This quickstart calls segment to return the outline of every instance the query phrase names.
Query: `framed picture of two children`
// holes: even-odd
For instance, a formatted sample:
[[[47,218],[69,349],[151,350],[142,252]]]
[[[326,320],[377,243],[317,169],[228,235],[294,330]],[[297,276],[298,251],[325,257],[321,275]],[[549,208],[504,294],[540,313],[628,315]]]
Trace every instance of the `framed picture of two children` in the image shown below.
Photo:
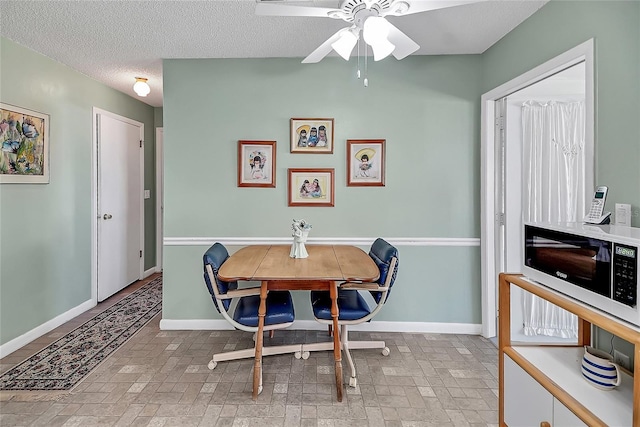
[[[333,168],[288,168],[288,206],[329,207],[335,206],[335,172]]]

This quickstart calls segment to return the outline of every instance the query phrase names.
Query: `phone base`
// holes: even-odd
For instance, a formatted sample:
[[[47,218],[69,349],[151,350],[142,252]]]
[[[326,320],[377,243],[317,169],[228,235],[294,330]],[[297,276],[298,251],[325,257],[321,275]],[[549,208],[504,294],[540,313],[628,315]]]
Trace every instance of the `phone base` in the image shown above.
[[[603,215],[598,218],[593,218],[585,217],[583,221],[584,223],[588,224],[592,224],[603,225],[610,224],[611,216],[611,212],[605,212]]]

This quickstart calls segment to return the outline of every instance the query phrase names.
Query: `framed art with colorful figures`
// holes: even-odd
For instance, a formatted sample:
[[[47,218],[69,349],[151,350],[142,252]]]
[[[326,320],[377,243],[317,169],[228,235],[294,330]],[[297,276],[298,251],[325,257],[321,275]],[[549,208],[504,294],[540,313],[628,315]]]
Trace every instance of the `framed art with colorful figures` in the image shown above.
[[[316,169],[306,168],[288,168],[288,206],[331,207],[335,205],[335,191],[334,168],[320,168]]]
[[[276,163],[276,141],[256,141],[240,140],[238,143],[238,187],[276,187],[275,167]]]
[[[370,140],[347,140],[347,186],[385,186],[385,139],[372,139]]]
[[[334,125],[334,119],[330,118],[292,118],[290,121],[290,153],[302,153],[333,154]]]

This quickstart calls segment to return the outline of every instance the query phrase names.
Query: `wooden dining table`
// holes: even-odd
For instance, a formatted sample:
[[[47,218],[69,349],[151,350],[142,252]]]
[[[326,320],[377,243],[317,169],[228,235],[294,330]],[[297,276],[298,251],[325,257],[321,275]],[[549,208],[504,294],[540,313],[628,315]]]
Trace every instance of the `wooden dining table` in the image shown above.
[[[220,279],[226,281],[261,281],[258,330],[255,343],[255,359],[253,381],[253,400],[257,399],[261,376],[262,362],[263,333],[267,293],[272,290],[329,290],[332,303],[333,341],[337,400],[342,402],[342,361],[338,322],[338,308],[337,299],[339,283],[346,281],[361,281],[372,282],[379,278],[379,270],[369,255],[359,248],[351,245],[310,245],[306,246],[309,256],[305,258],[290,258],[290,245],[253,245],[242,248],[225,261],[218,273]]]

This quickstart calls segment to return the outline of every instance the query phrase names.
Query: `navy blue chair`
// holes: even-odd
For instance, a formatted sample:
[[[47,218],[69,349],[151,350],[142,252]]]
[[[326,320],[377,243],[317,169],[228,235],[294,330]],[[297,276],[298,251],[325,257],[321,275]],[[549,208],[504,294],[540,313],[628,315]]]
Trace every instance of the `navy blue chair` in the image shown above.
[[[355,366],[350,353],[350,349],[367,349],[380,348],[385,356],[389,355],[389,350],[384,341],[349,341],[347,325],[355,325],[370,321],[382,308],[386,302],[396,278],[398,266],[398,252],[396,248],[381,238],[377,238],[370,249],[369,255],[379,268],[380,274],[378,282],[345,282],[339,285],[337,302],[339,311],[338,322],[340,329],[340,337],[341,347],[345,354],[351,369],[350,386],[356,387],[357,383]],[[312,291],[310,297],[315,319],[319,322],[328,325],[332,325],[330,294],[326,291]],[[303,356],[308,351],[333,350],[333,343],[303,344]],[[360,291],[369,291],[376,305],[371,309]]]
[[[260,301],[260,287],[244,288],[238,289],[238,282],[223,282],[218,276],[219,269],[229,257],[227,249],[221,243],[215,243],[205,253],[203,257],[205,283],[216,309],[234,328],[244,331],[257,333],[258,327],[258,312]],[[266,312],[264,324],[264,331],[287,328],[293,324],[295,316],[294,307],[290,292],[286,291],[270,291],[267,296],[266,303]],[[219,361],[224,361],[255,357],[255,348],[247,349],[215,354],[208,365],[209,369],[214,369]],[[274,354],[295,353],[298,358],[300,357],[301,345],[293,345],[271,346],[263,348],[262,355],[265,356]],[[236,299],[235,309],[231,302]],[[263,386],[260,382],[260,391]]]

